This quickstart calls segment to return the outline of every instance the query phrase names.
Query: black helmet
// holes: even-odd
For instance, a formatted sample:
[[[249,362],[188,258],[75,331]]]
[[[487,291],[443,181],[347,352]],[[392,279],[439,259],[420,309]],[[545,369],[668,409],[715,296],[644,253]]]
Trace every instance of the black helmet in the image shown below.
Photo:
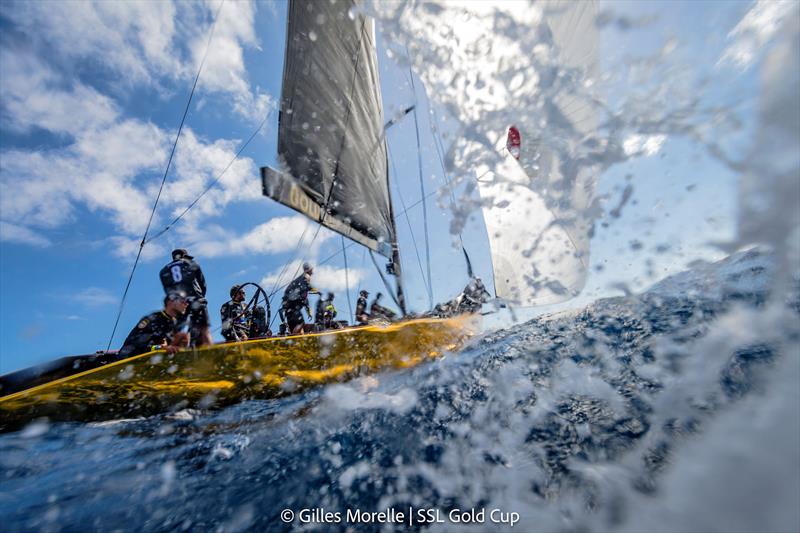
[[[330,292],[328,292],[327,295],[327,299],[329,300],[333,300],[334,298],[334,293]]]
[[[186,302],[188,297],[186,292],[180,289],[173,289],[167,293],[164,299],[164,305],[166,306],[169,301],[173,301]]]
[[[241,286],[239,285],[235,285],[231,287],[230,292],[230,297],[232,298],[241,291],[243,290]]]
[[[193,256],[190,255],[187,250],[183,248],[179,248],[172,251],[172,258],[173,260],[177,260],[183,258],[189,259],[193,259]]]
[[[366,290],[361,290],[359,294],[362,296],[368,296],[369,294],[370,293]]]

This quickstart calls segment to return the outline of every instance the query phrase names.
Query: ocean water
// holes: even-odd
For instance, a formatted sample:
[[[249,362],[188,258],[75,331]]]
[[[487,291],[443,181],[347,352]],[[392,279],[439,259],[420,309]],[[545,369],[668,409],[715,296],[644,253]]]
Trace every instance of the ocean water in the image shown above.
[[[141,419],[88,424],[35,422],[22,431],[0,435],[0,510],[5,530],[239,531],[244,530],[401,530],[408,529],[496,531],[793,531],[800,522],[799,438],[800,302],[796,288],[777,300],[770,297],[774,258],[752,249],[665,280],[641,295],[600,300],[583,309],[543,317],[477,338],[463,351],[412,369],[369,376],[278,400],[251,401],[217,411],[183,411]],[[286,509],[295,514],[287,523]]]

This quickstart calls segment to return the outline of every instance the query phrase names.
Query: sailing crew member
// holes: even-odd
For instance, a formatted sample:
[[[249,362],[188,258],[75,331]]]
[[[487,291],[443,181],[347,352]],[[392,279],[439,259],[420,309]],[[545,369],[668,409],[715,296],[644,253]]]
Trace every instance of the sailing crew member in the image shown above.
[[[243,341],[248,339],[248,333],[250,328],[249,319],[249,314],[245,302],[245,291],[240,285],[234,285],[230,290],[230,300],[222,305],[220,311],[222,323],[222,328],[221,332],[224,338],[230,342]]]
[[[382,297],[382,293],[378,292],[370,307],[370,318],[383,318],[389,320],[393,319],[397,314],[393,311],[380,305],[379,302]]]
[[[248,336],[251,339],[263,337],[272,337],[273,334],[269,327],[267,320],[266,310],[263,306],[255,305],[251,312],[250,319],[250,328]]]
[[[367,290],[361,290],[357,301],[355,313],[355,320],[358,325],[367,325],[370,317],[367,311],[367,300],[369,293]]]
[[[491,295],[486,289],[480,277],[475,276],[471,279],[458,298],[459,302],[457,308],[459,312],[474,313],[479,312],[484,304],[490,299]]]
[[[301,334],[304,330],[305,322],[301,311],[305,309],[310,319],[312,318],[310,306],[308,300],[308,294],[319,294],[319,291],[311,286],[311,277],[313,273],[313,267],[308,263],[303,263],[303,273],[292,281],[287,287],[282,298],[282,308],[287,325],[289,335]]]
[[[333,304],[334,294],[329,292],[324,300],[321,296],[317,303],[315,311],[315,321],[316,329],[319,331],[335,327],[334,319],[337,314],[337,312]]]
[[[338,329],[339,325],[335,322],[335,318],[337,314],[337,311],[333,303],[334,297],[333,293],[329,292],[327,296],[323,310],[323,325],[325,329],[332,329],[330,328]]]
[[[209,317],[207,307],[206,292],[207,288],[204,276],[200,267],[186,249],[173,249],[172,256],[172,261],[163,267],[159,274],[162,285],[166,294],[174,290],[182,290],[189,296],[189,307],[188,316],[191,326],[191,335],[194,345],[205,345],[212,344]]]
[[[188,346],[190,340],[188,332],[180,331],[186,328],[186,324],[181,320],[187,309],[189,301],[185,292],[180,290],[170,292],[164,299],[164,309],[150,314],[141,319],[128,335],[118,353],[118,357],[121,359],[151,351],[155,349],[166,349],[168,353],[172,354],[176,352],[182,347]]]

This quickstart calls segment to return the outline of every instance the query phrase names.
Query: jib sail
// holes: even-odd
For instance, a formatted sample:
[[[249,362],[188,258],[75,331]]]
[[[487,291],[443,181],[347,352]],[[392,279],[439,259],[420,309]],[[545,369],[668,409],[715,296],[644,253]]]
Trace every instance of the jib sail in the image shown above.
[[[491,205],[482,208],[490,242],[496,295],[523,306],[544,305],[565,301],[577,295],[585,284],[589,261],[589,244],[592,220],[587,213],[594,191],[596,180],[592,169],[585,165],[578,165],[563,151],[558,151],[542,137],[553,134],[553,130],[515,124],[507,132],[506,153],[503,161],[494,171],[480,172],[479,189],[481,196],[491,200]],[[553,43],[563,64],[591,73],[596,67],[598,55],[595,1],[568,2],[551,1],[542,3],[544,16]],[[551,115],[556,116],[576,132],[576,138],[595,129],[598,121],[596,113],[585,99],[563,90],[553,98]]]
[[[278,152],[283,168],[276,170],[266,167],[261,169],[263,194],[302,213],[323,225],[390,258],[396,238],[388,187],[387,152],[385,141],[373,22],[357,12],[353,0],[327,1],[293,0],[288,5],[287,40],[279,121]]]

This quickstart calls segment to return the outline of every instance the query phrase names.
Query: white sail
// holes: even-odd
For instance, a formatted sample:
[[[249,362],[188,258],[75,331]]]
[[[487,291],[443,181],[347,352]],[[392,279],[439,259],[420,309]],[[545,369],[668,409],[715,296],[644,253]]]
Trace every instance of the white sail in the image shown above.
[[[591,220],[587,212],[594,192],[595,178],[591,169],[576,153],[574,144],[598,125],[596,115],[585,95],[561,91],[543,99],[542,127],[514,123],[501,164],[491,170],[484,166],[477,171],[480,195],[485,201],[483,212],[489,238],[497,297],[525,306],[550,304],[566,300],[576,295],[584,286],[588,269]],[[570,2],[545,2],[544,20],[550,31],[549,44],[558,56],[558,68],[563,72],[574,67],[576,73],[585,75],[593,73],[597,58],[596,6],[594,2]],[[561,138],[554,140],[545,137],[561,131]]]

